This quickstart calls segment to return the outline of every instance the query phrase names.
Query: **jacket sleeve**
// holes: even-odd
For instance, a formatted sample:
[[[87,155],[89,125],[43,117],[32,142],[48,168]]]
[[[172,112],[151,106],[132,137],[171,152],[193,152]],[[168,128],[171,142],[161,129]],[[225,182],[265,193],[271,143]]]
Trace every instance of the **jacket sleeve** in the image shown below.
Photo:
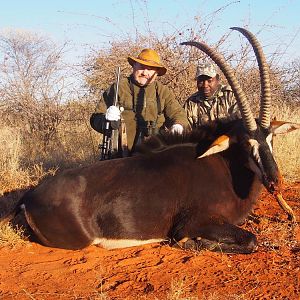
[[[90,124],[92,128],[98,132],[103,133],[105,129],[106,125],[105,113],[108,107],[112,105],[113,104],[114,96],[114,85],[111,85],[109,89],[108,89],[102,94],[96,107],[95,112],[91,115],[90,120]],[[112,129],[117,129],[119,126],[119,121],[114,121],[110,122]]]
[[[189,123],[190,128],[191,128],[195,127],[194,120],[193,109],[192,109],[193,107],[191,102],[191,98],[188,98],[185,102],[183,106],[184,109]]]
[[[188,128],[189,126],[186,114],[184,109],[175,98],[175,96],[171,90],[165,86],[161,86],[161,94],[160,96],[163,101],[164,99],[164,105],[163,112],[166,120],[169,121],[168,123],[172,125],[175,124],[181,124],[183,127]]]
[[[90,118],[90,124],[92,128],[98,132],[103,133],[105,129],[106,123],[105,115],[100,113],[93,113]]]

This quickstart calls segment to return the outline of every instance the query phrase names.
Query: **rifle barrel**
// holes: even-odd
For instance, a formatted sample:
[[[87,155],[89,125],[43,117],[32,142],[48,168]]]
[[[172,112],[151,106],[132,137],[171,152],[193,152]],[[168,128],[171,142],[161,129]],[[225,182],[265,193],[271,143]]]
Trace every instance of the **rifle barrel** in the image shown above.
[[[119,66],[118,65],[116,72],[116,76],[117,78],[115,88],[115,96],[113,105],[116,106],[117,106],[118,102],[118,94],[119,88],[120,74],[121,70]]]
[[[109,121],[106,121],[105,128],[105,130],[103,134],[103,138],[101,147],[101,155],[100,160],[102,160],[111,159],[114,154],[118,152],[118,138],[119,134],[118,129],[111,130]],[[118,106],[118,97],[119,85],[121,68],[117,66],[116,73],[116,79],[115,92],[113,104],[114,106]]]

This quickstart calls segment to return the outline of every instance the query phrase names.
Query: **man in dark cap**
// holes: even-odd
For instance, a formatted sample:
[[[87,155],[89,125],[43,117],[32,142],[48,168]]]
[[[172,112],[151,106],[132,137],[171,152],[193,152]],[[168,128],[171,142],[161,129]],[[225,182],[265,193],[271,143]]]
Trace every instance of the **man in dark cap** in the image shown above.
[[[189,97],[185,103],[184,108],[186,111],[188,120],[191,127],[194,128],[202,125],[209,121],[224,118],[235,118],[239,116],[239,110],[233,93],[230,86],[224,85],[220,82],[220,76],[213,65],[209,63],[205,63],[198,66],[197,69],[195,78],[197,82],[198,91]]]

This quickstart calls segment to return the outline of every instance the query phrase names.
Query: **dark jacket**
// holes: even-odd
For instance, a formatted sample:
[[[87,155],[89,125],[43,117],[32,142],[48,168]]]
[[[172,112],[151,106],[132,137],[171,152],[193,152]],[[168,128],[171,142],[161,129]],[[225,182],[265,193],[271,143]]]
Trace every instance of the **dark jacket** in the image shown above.
[[[118,98],[118,106],[123,108],[122,117],[126,125],[128,144],[129,151],[133,146],[137,132],[143,130],[145,135],[156,132],[165,126],[169,127],[174,124],[180,124],[184,127],[188,127],[188,123],[185,111],[184,110],[176,99],[172,91],[167,87],[159,82],[156,81],[144,87],[141,87],[134,83],[132,77],[120,79]],[[113,105],[115,89],[115,83],[110,88],[103,93],[97,105],[95,112],[91,117],[91,126],[97,131],[103,133],[105,121],[105,113],[108,107]],[[150,133],[147,130],[149,125],[153,127]]]

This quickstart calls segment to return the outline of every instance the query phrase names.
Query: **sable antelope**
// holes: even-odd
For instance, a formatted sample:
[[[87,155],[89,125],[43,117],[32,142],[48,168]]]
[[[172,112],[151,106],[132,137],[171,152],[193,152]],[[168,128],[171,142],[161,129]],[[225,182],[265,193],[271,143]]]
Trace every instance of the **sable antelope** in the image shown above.
[[[28,223],[41,242],[46,246],[73,249],[83,248],[95,242],[106,248],[114,248],[138,245],[153,242],[167,241],[172,245],[180,245],[186,248],[195,247],[234,253],[249,253],[255,250],[257,243],[255,235],[236,226],[247,217],[259,195],[262,185],[272,194],[280,193],[280,176],[277,165],[273,157],[271,143],[272,135],[299,128],[297,124],[281,122],[270,122],[270,110],[271,100],[268,68],[261,47],[253,34],[243,28],[234,28],[247,37],[254,49],[259,65],[262,93],[260,114],[257,121],[253,118],[246,96],[240,87],[232,69],[220,54],[202,42],[187,42],[182,44],[195,46],[211,57],[224,73],[234,92],[240,108],[242,119],[231,121],[217,121],[182,136],[163,135],[152,137],[141,146],[139,153],[133,157],[98,162],[90,166],[65,171],[47,180],[24,195],[19,204],[25,206],[25,215]]]

